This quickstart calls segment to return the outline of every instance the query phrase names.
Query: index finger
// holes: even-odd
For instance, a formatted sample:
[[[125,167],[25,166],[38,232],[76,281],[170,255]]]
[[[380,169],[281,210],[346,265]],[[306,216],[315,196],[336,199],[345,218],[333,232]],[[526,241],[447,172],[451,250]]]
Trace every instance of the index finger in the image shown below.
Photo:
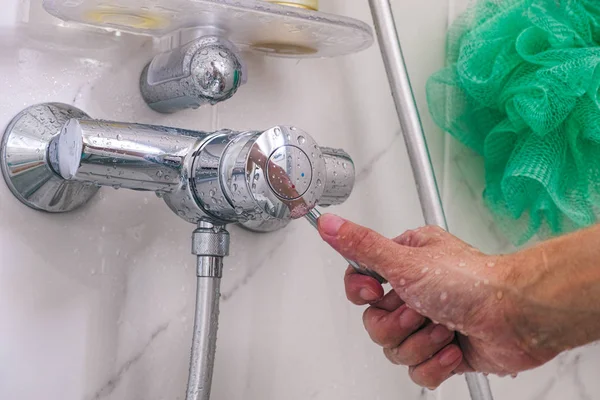
[[[384,291],[382,285],[375,279],[369,276],[359,274],[349,265],[344,277],[345,289],[348,300],[357,305],[363,305],[372,303],[384,297]]]

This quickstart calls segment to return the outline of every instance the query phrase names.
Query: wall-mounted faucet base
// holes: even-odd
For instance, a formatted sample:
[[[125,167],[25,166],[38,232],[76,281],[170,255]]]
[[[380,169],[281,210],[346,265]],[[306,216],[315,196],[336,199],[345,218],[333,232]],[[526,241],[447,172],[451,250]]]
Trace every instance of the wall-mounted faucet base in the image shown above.
[[[47,103],[28,107],[17,115],[8,126],[4,134],[0,149],[0,165],[4,177],[8,186],[14,195],[22,202],[33,209],[54,213],[71,211],[81,206],[91,199],[97,192],[99,188],[91,183],[65,180],[56,173],[48,159],[48,152],[52,139],[59,134],[62,128],[70,118],[88,118],[87,114],[76,108],[65,104],[55,103]]]

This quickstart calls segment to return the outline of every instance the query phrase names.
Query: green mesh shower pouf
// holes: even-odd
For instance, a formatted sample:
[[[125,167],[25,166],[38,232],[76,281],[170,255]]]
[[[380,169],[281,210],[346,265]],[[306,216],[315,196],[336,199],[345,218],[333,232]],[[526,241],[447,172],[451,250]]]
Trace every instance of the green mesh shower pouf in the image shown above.
[[[430,112],[438,125],[484,158],[486,185],[483,196],[499,224],[515,243],[522,244],[537,234],[544,237],[587,226],[596,222],[600,205],[600,0],[484,0],[473,4],[452,27],[448,35],[447,50],[447,67],[432,76],[426,85]]]

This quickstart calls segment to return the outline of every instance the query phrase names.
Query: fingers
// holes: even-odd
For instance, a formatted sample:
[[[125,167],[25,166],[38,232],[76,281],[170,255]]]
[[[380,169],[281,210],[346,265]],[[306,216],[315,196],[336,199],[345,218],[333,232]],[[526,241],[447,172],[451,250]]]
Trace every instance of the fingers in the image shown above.
[[[353,223],[331,214],[325,214],[319,218],[318,223],[319,231],[322,238],[344,257],[365,265],[391,282],[390,277],[394,278],[400,275],[405,279],[417,279],[418,271],[412,265],[408,252],[408,248],[382,236],[372,230]]]
[[[384,349],[384,353],[389,360],[393,363],[399,365],[416,366],[430,359],[436,353],[452,342],[454,338],[454,333],[443,326],[430,323],[423,328],[410,336],[397,347]]]
[[[348,267],[344,279],[346,294],[348,300],[357,305],[363,305],[371,303],[381,299],[384,297],[384,291],[382,285],[378,282],[374,278],[356,273],[352,267]]]
[[[394,348],[399,346],[405,339],[419,328],[425,321],[425,317],[404,305],[391,312],[372,306],[367,309],[363,315],[363,322],[367,331],[374,342],[385,348]]]
[[[463,355],[459,347],[455,344],[450,344],[427,361],[414,367],[409,367],[409,374],[414,382],[421,386],[432,389],[436,388],[453,374],[454,369],[460,365],[463,359]]]
[[[405,303],[398,295],[394,290],[390,290],[381,300],[371,304],[372,306],[389,312],[393,312]]]

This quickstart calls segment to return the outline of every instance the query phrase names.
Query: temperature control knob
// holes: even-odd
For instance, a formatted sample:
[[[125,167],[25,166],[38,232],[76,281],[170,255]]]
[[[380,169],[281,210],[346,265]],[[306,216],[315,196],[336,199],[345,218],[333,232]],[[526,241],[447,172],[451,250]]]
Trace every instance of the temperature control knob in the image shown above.
[[[320,147],[310,135],[294,127],[278,126],[263,132],[242,132],[232,136],[225,134],[212,140],[204,146],[194,163],[193,178],[197,195],[209,214],[226,221],[262,221],[274,219],[290,221],[304,216],[318,204],[325,206],[339,204],[348,198],[353,188],[355,175],[354,166],[349,156],[343,151]]]

